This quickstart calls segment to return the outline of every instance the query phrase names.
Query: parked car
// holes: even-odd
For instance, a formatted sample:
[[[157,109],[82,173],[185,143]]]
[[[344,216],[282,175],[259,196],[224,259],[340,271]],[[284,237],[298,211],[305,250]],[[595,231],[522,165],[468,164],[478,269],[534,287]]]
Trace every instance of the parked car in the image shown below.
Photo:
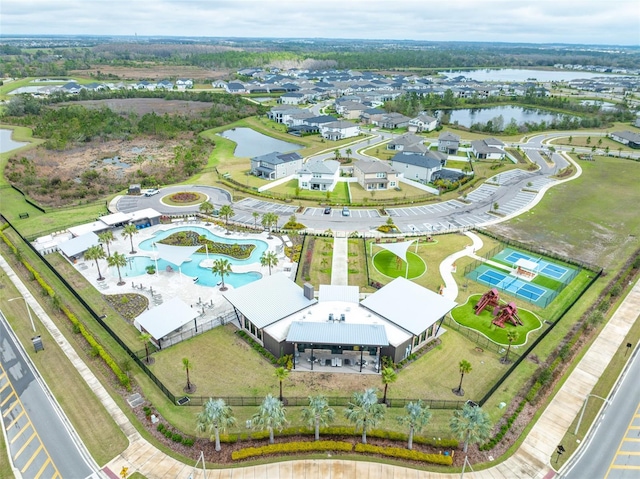
[[[350,216],[350,212],[349,208],[345,206],[342,210],[342,216],[343,216],[347,217]]]
[[[159,193],[159,190],[154,188],[155,189],[148,189],[144,194],[144,196],[148,197],[153,196]]]
[[[324,214],[331,214],[332,208],[330,207],[325,207],[324,210]]]

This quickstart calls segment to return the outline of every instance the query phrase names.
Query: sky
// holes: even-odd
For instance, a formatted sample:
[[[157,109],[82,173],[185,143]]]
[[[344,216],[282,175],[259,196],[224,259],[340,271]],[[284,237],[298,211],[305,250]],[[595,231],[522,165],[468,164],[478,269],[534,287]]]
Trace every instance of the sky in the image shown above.
[[[67,35],[75,34],[104,35],[240,37],[382,39],[441,41],[467,41],[622,45],[640,46],[640,2],[635,0],[388,0],[87,0],[0,0],[0,36],[20,34]]]

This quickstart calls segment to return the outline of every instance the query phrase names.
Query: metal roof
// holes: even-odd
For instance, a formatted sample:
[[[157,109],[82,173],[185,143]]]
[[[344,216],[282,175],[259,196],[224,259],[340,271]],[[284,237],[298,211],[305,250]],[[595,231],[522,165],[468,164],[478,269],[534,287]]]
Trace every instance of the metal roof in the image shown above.
[[[309,300],[304,296],[302,288],[292,281],[284,273],[277,273],[238,288],[224,292],[223,296],[239,311],[258,328],[260,329],[307,307],[317,302],[315,299]]]
[[[381,289],[364,299],[360,304],[413,334],[417,336],[443,317],[458,304],[437,294],[402,277],[398,277]]]
[[[135,321],[137,323],[155,339],[161,339],[176,330],[193,320],[198,316],[198,310],[190,307],[179,298],[176,297],[165,303],[149,310],[137,317]]]
[[[287,342],[308,343],[322,345],[348,345],[371,346],[389,346],[384,326],[372,324],[351,324],[347,322],[336,321],[318,322],[308,322],[292,321],[286,340]]]
[[[320,285],[319,290],[319,302],[336,301],[341,301],[359,304],[359,286],[335,285]]]
[[[99,244],[99,237],[93,232],[89,232],[60,244],[59,247],[66,256],[70,258],[83,253],[91,247]]]

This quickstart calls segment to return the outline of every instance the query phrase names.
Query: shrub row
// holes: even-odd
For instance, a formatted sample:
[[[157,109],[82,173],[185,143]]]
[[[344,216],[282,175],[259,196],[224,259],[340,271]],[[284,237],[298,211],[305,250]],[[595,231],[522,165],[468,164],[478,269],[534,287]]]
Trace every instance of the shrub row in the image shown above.
[[[520,402],[520,403],[516,409],[508,419],[506,423],[502,425],[497,434],[486,443],[480,446],[479,449],[482,451],[486,451],[490,450],[496,446],[502,439],[511,427],[517,418],[524,408],[526,404],[527,400],[525,399]]]
[[[166,437],[170,439],[174,442],[182,444],[189,447],[192,447],[195,441],[193,438],[185,437],[178,433],[173,431],[160,422],[157,427],[157,430],[161,433]]]
[[[275,444],[259,447],[251,447],[242,449],[232,452],[232,460],[240,460],[252,457],[274,454],[299,453],[304,452],[338,451],[349,452],[353,450],[353,446],[351,443],[339,441],[316,441],[312,442],[294,442]]]
[[[121,369],[118,365],[77,318],[65,305],[61,304],[60,309],[67,317],[72,324],[75,330],[79,331],[92,349],[111,369],[118,379],[122,386],[130,390],[130,379]],[[17,249],[4,233],[0,232],[0,236],[2,239],[18,258],[42,288],[43,292],[53,299],[56,295],[55,292],[40,275],[30,264],[26,259],[22,258]]]
[[[242,330],[237,331],[238,336],[239,336],[249,343],[250,346],[264,357],[273,364],[277,364],[277,360],[274,355],[256,341],[248,334]]]
[[[378,454],[395,458],[425,462],[433,464],[451,466],[453,463],[453,458],[451,455],[431,454],[425,453],[418,451],[395,447],[384,447],[358,443],[355,447],[355,452]]]

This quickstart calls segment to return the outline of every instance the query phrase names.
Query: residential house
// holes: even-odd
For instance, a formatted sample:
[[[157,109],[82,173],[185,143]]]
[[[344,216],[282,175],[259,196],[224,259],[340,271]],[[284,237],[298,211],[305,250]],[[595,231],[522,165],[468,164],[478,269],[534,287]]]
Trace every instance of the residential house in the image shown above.
[[[417,117],[413,118],[409,121],[408,128],[408,132],[414,132],[418,133],[423,132],[428,132],[432,131],[436,129],[438,124],[438,120],[424,113],[420,113]]]
[[[440,152],[427,151],[424,155],[412,153],[401,152],[395,155],[391,160],[391,167],[405,178],[423,183],[428,183],[432,182],[432,177],[434,173],[442,169],[446,162],[447,155]]]
[[[317,191],[333,191],[340,176],[340,163],[335,160],[327,160],[323,161],[319,159],[315,159],[309,161],[302,166],[296,173],[298,177],[298,184],[301,189]]]
[[[398,187],[398,173],[390,166],[386,162],[374,160],[359,160],[354,165],[354,175],[359,183],[364,189],[369,191],[376,190],[385,190]]]
[[[227,93],[235,94],[246,93],[247,91],[245,85],[239,82],[229,82],[225,87]]]
[[[346,101],[344,102],[337,102],[335,106],[338,114],[343,116],[343,118],[351,120],[355,120],[359,119],[361,115],[368,107],[362,103],[357,101]]]
[[[360,133],[360,129],[358,125],[347,121],[335,121],[320,125],[320,132],[323,138],[334,141],[352,137],[357,137]]]
[[[273,152],[271,153],[251,158],[251,174],[266,179],[273,180],[283,178],[294,174],[303,166],[303,158],[296,152],[287,153]]]
[[[504,150],[504,143],[497,139],[493,138],[489,138],[485,139],[472,141],[471,144],[472,150],[475,156],[479,159],[501,160],[505,158],[506,154]]]
[[[322,115],[320,116],[316,116],[309,118],[307,118],[304,122],[305,125],[318,127],[319,128],[326,124],[336,122],[337,118],[333,116],[329,115]]]
[[[615,131],[610,134],[610,138],[615,141],[623,144],[628,146],[632,148],[640,148],[640,134],[635,133],[630,131]]]
[[[449,132],[445,132],[440,134],[438,141],[438,151],[451,155],[456,155],[458,151],[460,142],[460,137],[453,133]]]
[[[403,151],[413,146],[422,144],[425,139],[421,137],[412,133],[407,133],[402,135],[391,140],[387,145],[387,149],[399,151]]]
[[[159,89],[172,90],[174,86],[174,85],[170,80],[164,79],[166,80],[162,80],[157,83],[157,88]]]
[[[374,125],[387,129],[394,129],[407,127],[411,119],[408,117],[399,113],[387,113],[385,112],[381,114],[377,114],[369,115],[369,122]]]
[[[194,83],[192,79],[184,78],[178,78],[175,83],[176,87],[180,90],[188,89],[192,89],[194,87]]]
[[[287,92],[280,96],[278,103],[289,105],[298,105],[302,103],[307,103],[307,98],[305,94],[298,92]]]

